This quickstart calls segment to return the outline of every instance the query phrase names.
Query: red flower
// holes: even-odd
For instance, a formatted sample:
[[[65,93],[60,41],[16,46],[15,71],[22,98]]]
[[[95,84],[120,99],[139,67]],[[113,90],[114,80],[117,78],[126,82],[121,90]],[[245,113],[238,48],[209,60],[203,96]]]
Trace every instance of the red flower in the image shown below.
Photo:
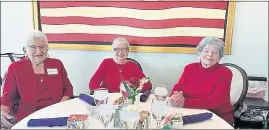
[[[140,84],[140,80],[138,78],[134,77],[132,78],[131,79],[129,82],[131,85],[130,86],[136,89],[137,88],[139,88]]]

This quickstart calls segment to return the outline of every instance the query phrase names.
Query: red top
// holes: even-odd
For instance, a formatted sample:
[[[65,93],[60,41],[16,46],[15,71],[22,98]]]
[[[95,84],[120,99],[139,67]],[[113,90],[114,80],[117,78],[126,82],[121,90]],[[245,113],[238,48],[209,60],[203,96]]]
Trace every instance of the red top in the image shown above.
[[[45,86],[47,85],[43,83],[40,78],[42,78],[44,81],[46,77],[46,74],[37,74],[40,76],[36,76],[37,83],[38,89],[37,94],[38,92],[37,97],[38,101],[37,106],[37,110],[41,109],[47,106],[51,105],[51,97],[52,99],[50,92],[49,90],[48,92],[48,87]]]
[[[47,58],[44,63],[45,74],[38,76],[33,71],[31,63],[29,59],[23,59],[19,61],[13,63],[9,66],[6,79],[3,87],[3,94],[1,98],[1,105],[4,105],[10,108],[17,108],[15,114],[17,121],[19,121],[37,110],[42,108],[56,103],[60,101],[63,96],[73,96],[73,89],[71,84],[68,78],[67,73],[61,61],[56,59]],[[18,106],[15,106],[15,104],[18,100]],[[43,80],[42,84],[40,76]]]
[[[124,64],[116,64],[112,58],[107,58],[109,59],[104,59],[95,73],[90,80],[89,86],[90,90],[93,90],[101,87],[101,81],[103,86],[107,88],[109,92],[119,92],[120,90],[119,86],[120,86],[121,79],[120,78],[120,70],[122,71],[121,73],[124,79],[124,80],[128,81],[133,77],[137,77],[135,78],[141,79],[145,76],[142,71],[138,66],[137,64],[131,61],[128,61]],[[148,90],[152,88],[152,84],[149,82],[147,83],[145,83],[143,88],[142,91]]]
[[[190,108],[207,109],[213,112],[231,124],[233,123],[233,107],[230,102],[230,88],[232,77],[232,72],[226,67],[217,63],[213,66],[209,68],[203,68],[200,63],[193,63],[186,66],[182,75],[177,84],[173,87],[172,93],[175,91],[182,91],[185,98],[184,107],[186,108]]]

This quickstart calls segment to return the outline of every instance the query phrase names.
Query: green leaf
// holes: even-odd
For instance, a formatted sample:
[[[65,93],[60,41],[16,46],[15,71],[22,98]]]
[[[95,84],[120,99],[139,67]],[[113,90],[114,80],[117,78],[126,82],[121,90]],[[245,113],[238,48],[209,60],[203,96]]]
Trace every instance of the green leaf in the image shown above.
[[[161,129],[164,130],[170,130],[171,128],[166,125]]]

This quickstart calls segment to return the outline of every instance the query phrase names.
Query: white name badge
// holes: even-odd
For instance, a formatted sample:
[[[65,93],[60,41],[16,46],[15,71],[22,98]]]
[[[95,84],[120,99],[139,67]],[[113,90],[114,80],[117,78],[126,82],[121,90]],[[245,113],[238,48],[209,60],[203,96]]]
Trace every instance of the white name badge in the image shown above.
[[[57,75],[58,74],[58,70],[56,68],[54,69],[47,69],[48,76],[49,75]]]

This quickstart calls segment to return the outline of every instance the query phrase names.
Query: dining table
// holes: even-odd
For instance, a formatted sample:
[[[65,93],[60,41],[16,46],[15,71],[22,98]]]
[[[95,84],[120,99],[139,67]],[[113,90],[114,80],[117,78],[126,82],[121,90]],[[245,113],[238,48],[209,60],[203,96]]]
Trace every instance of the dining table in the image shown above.
[[[37,127],[31,127],[27,126],[28,121],[32,119],[52,118],[61,117],[68,117],[72,114],[88,114],[90,113],[89,108],[90,105],[86,102],[82,100],[79,98],[75,98],[69,100],[57,103],[46,107],[37,111],[36,111],[23,119],[14,125],[11,129],[67,129],[67,126],[57,126],[51,127],[47,126]],[[213,114],[212,118],[206,121],[189,124],[184,125],[182,129],[234,129],[233,127],[224,120],[215,114],[211,113]],[[183,115],[190,115],[208,112],[212,113],[209,111],[210,110],[202,109],[179,108],[178,107],[169,106],[168,111],[168,115],[172,113],[179,113]],[[151,101],[156,97],[152,94],[150,94],[146,102],[140,102],[140,95],[136,96],[136,101],[134,104],[140,111],[144,110],[145,111],[151,112]],[[99,120],[95,119],[90,119],[89,124],[87,129],[104,129],[104,126]],[[113,102],[122,96],[121,93],[109,93],[108,105],[109,104],[113,104]],[[149,118],[150,120],[149,129],[155,129],[157,124],[151,114],[150,113],[151,118]],[[108,128],[111,129],[111,127]]]

